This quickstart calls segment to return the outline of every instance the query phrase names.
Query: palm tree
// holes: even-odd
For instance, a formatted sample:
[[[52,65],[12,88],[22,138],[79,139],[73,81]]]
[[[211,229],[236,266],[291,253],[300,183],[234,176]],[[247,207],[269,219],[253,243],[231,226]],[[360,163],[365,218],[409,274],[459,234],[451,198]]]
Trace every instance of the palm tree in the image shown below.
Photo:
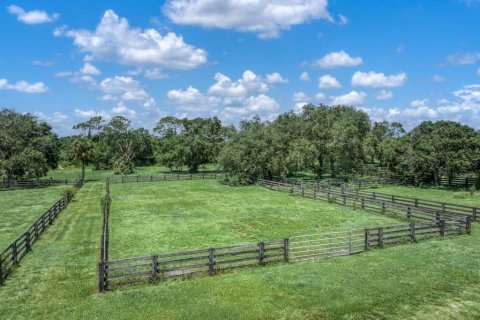
[[[75,161],[82,161],[82,180],[86,179],[85,178],[85,165],[88,160],[92,158],[94,153],[93,150],[94,145],[91,141],[85,138],[80,138],[75,140],[72,144],[70,151],[70,158]]]

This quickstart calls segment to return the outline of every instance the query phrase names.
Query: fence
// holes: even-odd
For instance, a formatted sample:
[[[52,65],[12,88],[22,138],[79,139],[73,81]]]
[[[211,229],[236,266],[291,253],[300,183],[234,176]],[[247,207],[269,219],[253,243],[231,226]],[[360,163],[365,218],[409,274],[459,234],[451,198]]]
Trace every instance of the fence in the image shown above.
[[[413,221],[436,221],[444,219],[456,220],[462,223],[471,224],[472,219],[472,215],[459,215],[454,212],[446,211],[446,206],[444,211],[425,211],[424,208],[420,208],[413,206],[409,206],[396,202],[392,202],[391,200],[379,199],[372,196],[368,197],[354,192],[346,192],[342,190],[315,188],[306,188],[305,185],[298,185],[272,181],[268,180],[258,180],[259,184],[269,189],[288,192],[293,195],[299,195],[303,197],[315,200],[322,200],[343,205],[350,205],[355,209],[363,209],[383,214],[389,213],[397,217],[404,218]]]
[[[253,243],[156,255],[106,261],[101,261],[99,271],[99,290],[103,292],[126,285],[132,285],[144,283],[153,283],[173,278],[190,277],[196,275],[213,275],[224,271],[242,268],[249,268],[284,262],[292,262],[350,255],[367,251],[376,248],[408,242],[416,242],[432,236],[451,236],[471,233],[467,222],[462,222],[455,220],[440,220],[432,222],[411,223],[407,224],[316,234],[295,236],[277,241]]]
[[[58,200],[55,204],[36,220],[28,230],[9,245],[0,255],[0,286],[2,286],[5,280],[12,271],[14,267],[18,266],[19,261],[29,252],[31,251],[33,245],[39,238],[41,234],[45,232],[48,228],[58,216],[61,211],[65,208],[71,200],[73,195],[68,193]],[[83,180],[78,180],[74,187],[76,191],[83,185]]]
[[[105,264],[108,260],[109,235],[109,230],[108,221],[110,210],[110,204],[111,200],[110,195],[110,180],[108,177],[106,180],[104,202],[102,210],[103,215],[103,219],[101,241],[100,257],[99,270],[99,289],[102,293],[105,290],[103,286],[103,281],[100,281],[106,273],[106,264]]]
[[[41,179],[37,179],[35,180],[6,180],[0,181],[0,189],[21,188],[28,188],[43,187],[63,185],[76,185],[80,179]]]
[[[117,183],[140,182],[167,181],[186,180],[195,180],[216,179],[220,179],[224,177],[224,173],[194,173],[190,174],[172,173],[163,173],[165,174],[149,175],[123,176],[113,176],[109,178],[111,183]]]

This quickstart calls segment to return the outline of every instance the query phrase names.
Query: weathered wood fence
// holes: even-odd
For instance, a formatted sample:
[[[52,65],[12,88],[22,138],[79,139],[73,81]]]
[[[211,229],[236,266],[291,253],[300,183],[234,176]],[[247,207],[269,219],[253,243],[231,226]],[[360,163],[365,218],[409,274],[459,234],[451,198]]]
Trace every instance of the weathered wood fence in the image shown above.
[[[107,266],[106,263],[108,260],[109,236],[109,227],[108,222],[110,210],[110,204],[111,200],[110,195],[110,180],[108,177],[106,180],[104,201],[102,209],[102,216],[103,221],[102,226],[101,243],[100,256],[100,260],[98,268],[99,274],[99,292],[105,292],[104,283],[100,279],[104,278],[107,270]]]
[[[72,198],[72,194],[68,193],[61,198],[50,208],[35,221],[28,230],[11,243],[0,255],[0,286],[2,286],[5,280],[11,273],[14,268],[19,265],[19,261],[29,252],[31,251],[34,243],[39,239],[41,234],[44,233],[57,217],[62,210],[67,207]],[[78,190],[83,184],[83,180],[78,180],[74,186],[74,190]]]
[[[3,179],[5,180],[0,181],[0,189],[23,188],[28,188],[45,187],[63,185],[76,185],[80,179],[43,179],[21,180],[9,180]]]
[[[194,173],[190,174],[186,173],[169,173],[150,175],[139,175],[119,176],[115,176],[109,177],[111,183],[118,183],[141,182],[168,181],[185,180],[195,180],[216,179],[220,179],[224,178],[224,174],[215,172],[213,173]]]

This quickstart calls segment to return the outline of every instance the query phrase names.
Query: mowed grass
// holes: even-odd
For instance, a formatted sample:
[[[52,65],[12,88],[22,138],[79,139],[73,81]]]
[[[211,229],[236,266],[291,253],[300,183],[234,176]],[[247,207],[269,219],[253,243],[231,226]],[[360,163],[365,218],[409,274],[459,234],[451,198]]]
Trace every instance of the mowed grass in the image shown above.
[[[0,190],[0,252],[8,245],[27,230],[35,221],[39,217],[55,203],[62,195],[61,193],[65,186],[52,186],[52,187],[25,189],[18,189]]]
[[[284,264],[229,273],[212,277],[204,277],[129,288],[104,294],[96,293],[97,272],[101,227],[100,199],[104,186],[101,182],[89,182],[78,192],[76,198],[25,258],[4,287],[0,287],[0,319],[7,319],[479,319],[480,315],[480,253],[477,246],[480,241],[479,224],[474,224],[473,235],[441,239],[439,238],[415,244],[387,248],[353,256],[301,263]]]
[[[471,196],[470,192],[461,190],[457,191],[453,191],[444,189],[430,188],[420,188],[409,186],[390,186],[386,187],[383,187],[371,189],[367,189],[364,191],[386,193],[417,198],[457,204],[469,206],[480,207],[480,192],[475,192]]]
[[[230,187],[214,180],[198,180],[196,181],[179,181],[132,183],[119,183],[111,184],[110,243],[110,258],[120,258],[230,245],[253,242],[281,240],[290,236],[376,226],[399,224],[399,220],[321,201],[314,201],[291,196],[286,193],[272,191],[260,186]]]

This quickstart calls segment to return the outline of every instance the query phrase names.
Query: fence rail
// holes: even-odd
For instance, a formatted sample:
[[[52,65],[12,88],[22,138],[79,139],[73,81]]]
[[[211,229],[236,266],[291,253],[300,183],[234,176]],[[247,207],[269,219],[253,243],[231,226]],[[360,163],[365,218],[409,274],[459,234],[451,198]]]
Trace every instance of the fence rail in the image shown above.
[[[61,211],[68,205],[72,198],[72,194],[67,193],[54,204],[31,225],[29,229],[10,244],[0,255],[0,286],[2,286],[5,280],[11,273],[14,267],[18,266],[20,261],[27,253],[31,251],[33,245],[48,228],[58,216]],[[78,180],[74,187],[77,191],[83,184],[83,180]]]
[[[224,173],[195,173],[191,174],[169,173],[163,173],[165,174],[147,175],[125,176],[113,176],[109,178],[111,183],[118,183],[141,182],[165,181],[188,180],[195,180],[216,179],[220,179],[224,177]]]
[[[50,186],[67,185],[75,185],[82,179],[34,179],[30,180],[6,180],[0,181],[0,189],[23,188],[48,187]]]

